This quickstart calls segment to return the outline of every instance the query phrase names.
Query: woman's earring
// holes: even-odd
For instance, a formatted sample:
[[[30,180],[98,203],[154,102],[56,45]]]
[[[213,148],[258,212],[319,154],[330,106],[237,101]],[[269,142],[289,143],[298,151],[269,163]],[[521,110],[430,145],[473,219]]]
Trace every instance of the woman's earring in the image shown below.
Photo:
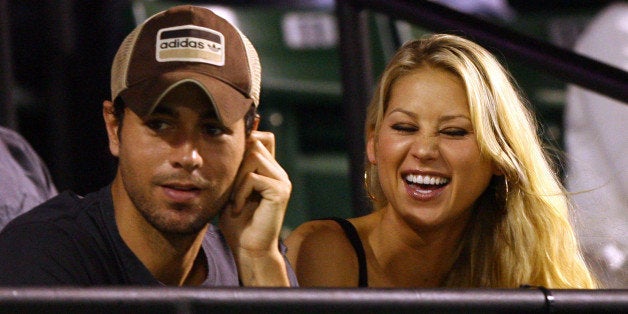
[[[494,184],[494,196],[496,201],[500,204],[501,204],[505,205],[508,199],[509,190],[509,186],[507,177],[504,174],[503,179],[503,183],[498,182],[500,181],[495,180],[493,184]],[[504,186],[499,186],[502,185]]]
[[[509,193],[509,186],[507,177],[504,174],[505,191],[504,198],[504,202],[507,202]]]
[[[369,182],[368,170],[365,170],[364,173],[364,185],[366,192],[368,196],[372,201],[376,202],[378,201],[376,197],[371,194]]]

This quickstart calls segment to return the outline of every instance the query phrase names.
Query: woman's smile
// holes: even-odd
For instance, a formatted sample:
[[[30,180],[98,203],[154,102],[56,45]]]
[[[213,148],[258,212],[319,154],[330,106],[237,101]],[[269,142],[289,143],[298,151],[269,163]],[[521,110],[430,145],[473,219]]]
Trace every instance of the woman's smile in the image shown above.
[[[404,176],[405,188],[408,194],[414,199],[421,201],[429,201],[441,195],[450,181],[450,179],[441,176],[414,174],[408,174]]]

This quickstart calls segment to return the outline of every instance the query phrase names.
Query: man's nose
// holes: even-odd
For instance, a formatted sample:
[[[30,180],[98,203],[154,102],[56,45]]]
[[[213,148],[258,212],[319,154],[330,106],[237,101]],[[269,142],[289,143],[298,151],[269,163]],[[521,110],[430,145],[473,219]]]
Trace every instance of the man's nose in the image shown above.
[[[200,154],[198,146],[193,139],[188,139],[181,142],[178,146],[174,148],[174,155],[172,161],[174,168],[182,168],[190,172],[198,168],[202,167],[203,163],[203,159]]]

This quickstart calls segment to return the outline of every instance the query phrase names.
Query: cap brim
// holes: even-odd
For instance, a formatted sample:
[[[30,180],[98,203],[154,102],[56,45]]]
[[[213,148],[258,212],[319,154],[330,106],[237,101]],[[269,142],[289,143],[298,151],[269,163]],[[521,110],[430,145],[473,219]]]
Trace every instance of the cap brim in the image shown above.
[[[248,98],[230,85],[214,77],[194,72],[180,71],[163,73],[160,77],[147,81],[136,84],[121,92],[120,95],[130,109],[140,116],[144,116],[151,113],[159,103],[164,96],[175,87],[186,82],[195,83],[206,92],[219,118],[223,124],[229,125],[243,118],[253,103],[253,98]]]

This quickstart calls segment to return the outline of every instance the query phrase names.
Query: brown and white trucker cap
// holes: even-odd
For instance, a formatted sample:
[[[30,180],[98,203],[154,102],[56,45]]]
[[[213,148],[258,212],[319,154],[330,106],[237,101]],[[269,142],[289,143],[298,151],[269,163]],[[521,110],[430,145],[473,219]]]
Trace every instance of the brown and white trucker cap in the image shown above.
[[[140,116],[150,114],[168,91],[185,82],[195,83],[205,91],[215,107],[221,121],[227,125],[238,120],[250,109],[251,103],[258,107],[261,81],[261,68],[258,55],[250,41],[234,26],[208,9],[196,6],[187,5],[174,7],[154,15],[137,27],[125,38],[114,59],[111,72],[111,84],[112,100],[121,97],[130,109]]]

